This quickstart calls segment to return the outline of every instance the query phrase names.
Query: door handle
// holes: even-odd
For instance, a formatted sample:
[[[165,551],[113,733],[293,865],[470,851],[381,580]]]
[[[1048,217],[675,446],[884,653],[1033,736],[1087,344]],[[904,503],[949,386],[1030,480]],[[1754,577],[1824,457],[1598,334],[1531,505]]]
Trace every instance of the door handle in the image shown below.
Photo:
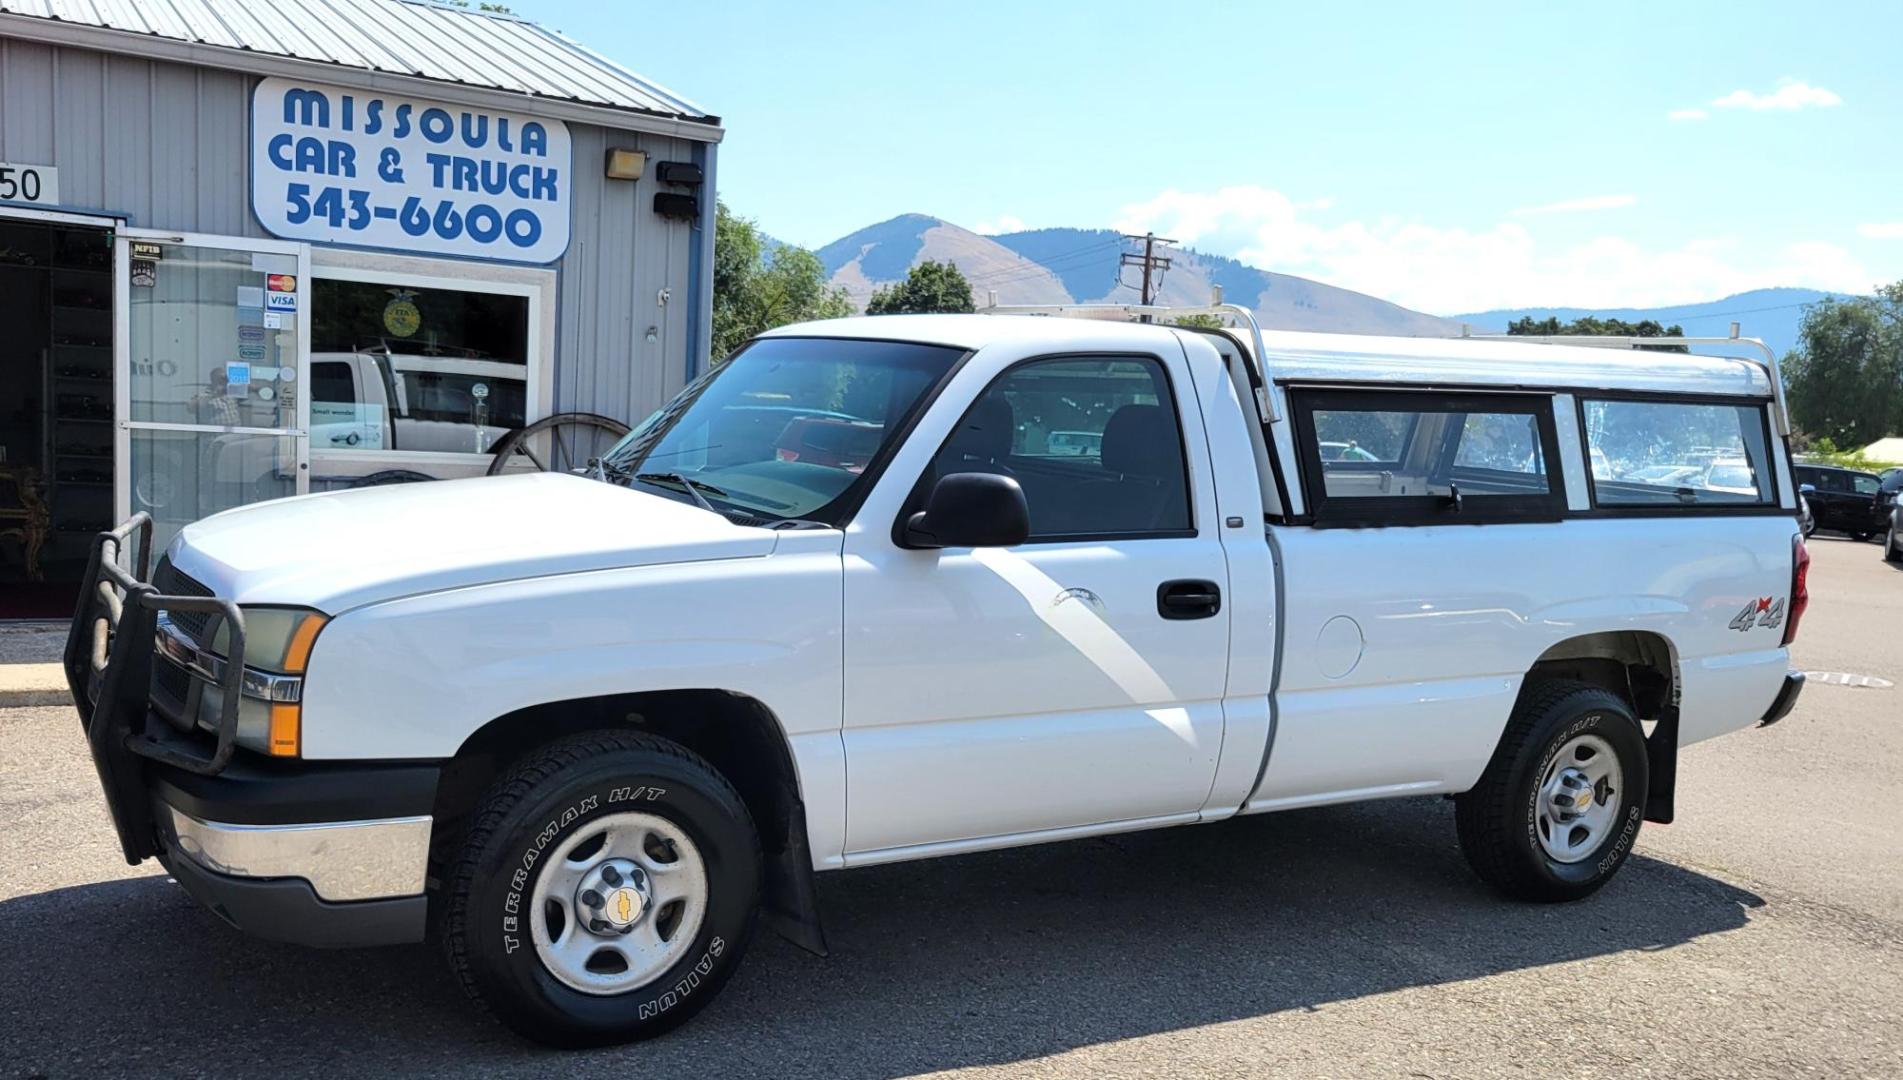
[[[1212,617],[1220,611],[1221,599],[1219,586],[1213,581],[1197,579],[1181,579],[1165,582],[1157,588],[1158,615],[1169,620],[1182,620]]]

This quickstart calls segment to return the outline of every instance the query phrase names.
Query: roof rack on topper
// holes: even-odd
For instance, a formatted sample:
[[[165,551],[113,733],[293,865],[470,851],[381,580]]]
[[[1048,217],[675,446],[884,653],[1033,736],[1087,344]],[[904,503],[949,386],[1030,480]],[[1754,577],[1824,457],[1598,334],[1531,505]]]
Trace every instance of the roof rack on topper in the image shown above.
[[[1254,313],[1245,306],[1223,302],[1221,286],[1216,286],[1209,306],[1179,307],[1165,305],[1105,304],[999,305],[995,291],[990,292],[987,306],[978,310],[980,314],[1038,315],[1083,318],[1118,317],[1142,322],[1199,315],[1226,317],[1250,330],[1253,349],[1249,362],[1254,365],[1258,383],[1255,389],[1256,406],[1263,423],[1273,423],[1281,419],[1269,393],[1262,333]],[[1759,338],[1740,337],[1740,324],[1732,322],[1728,337],[1679,336],[1647,337],[1620,335],[1543,335],[1471,334],[1464,323],[1460,337],[1467,340],[1508,341],[1524,344],[1544,344],[1633,349],[1670,345],[1717,347],[1753,347],[1764,355],[1762,360],[1749,356],[1733,357],[1764,369],[1773,392],[1775,432],[1781,437],[1791,434],[1788,413],[1778,360],[1773,350]]]

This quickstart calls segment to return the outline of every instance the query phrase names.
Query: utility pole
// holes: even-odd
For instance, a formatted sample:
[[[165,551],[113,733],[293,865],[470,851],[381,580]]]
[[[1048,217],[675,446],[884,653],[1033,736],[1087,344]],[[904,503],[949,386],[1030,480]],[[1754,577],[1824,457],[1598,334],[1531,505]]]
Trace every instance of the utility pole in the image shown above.
[[[1120,268],[1127,266],[1140,266],[1142,274],[1140,292],[1142,304],[1146,306],[1152,304],[1161,286],[1164,273],[1171,267],[1170,257],[1157,255],[1155,251],[1157,244],[1168,245],[1177,242],[1167,238],[1158,238],[1151,232],[1140,236],[1125,234],[1123,239],[1134,242],[1140,241],[1144,244],[1142,254],[1127,251],[1120,256]],[[1151,321],[1146,315],[1142,321]]]

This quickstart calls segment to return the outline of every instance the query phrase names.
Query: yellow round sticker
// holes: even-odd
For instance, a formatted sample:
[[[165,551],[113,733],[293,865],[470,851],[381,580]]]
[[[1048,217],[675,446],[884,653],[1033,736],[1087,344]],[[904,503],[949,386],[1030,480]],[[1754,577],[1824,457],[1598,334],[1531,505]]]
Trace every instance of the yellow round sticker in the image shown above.
[[[392,297],[383,310],[383,322],[386,329],[394,336],[406,338],[416,333],[420,328],[422,317],[419,309],[413,301],[416,292],[408,290],[389,290]]]

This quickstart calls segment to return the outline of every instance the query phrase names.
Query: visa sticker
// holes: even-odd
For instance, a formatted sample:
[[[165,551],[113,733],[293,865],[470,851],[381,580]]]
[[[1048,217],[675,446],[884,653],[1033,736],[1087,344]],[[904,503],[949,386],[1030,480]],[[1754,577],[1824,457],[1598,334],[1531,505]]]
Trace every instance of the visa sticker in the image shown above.
[[[295,292],[270,292],[265,294],[265,307],[268,311],[279,312],[295,312],[297,308],[297,296]]]

